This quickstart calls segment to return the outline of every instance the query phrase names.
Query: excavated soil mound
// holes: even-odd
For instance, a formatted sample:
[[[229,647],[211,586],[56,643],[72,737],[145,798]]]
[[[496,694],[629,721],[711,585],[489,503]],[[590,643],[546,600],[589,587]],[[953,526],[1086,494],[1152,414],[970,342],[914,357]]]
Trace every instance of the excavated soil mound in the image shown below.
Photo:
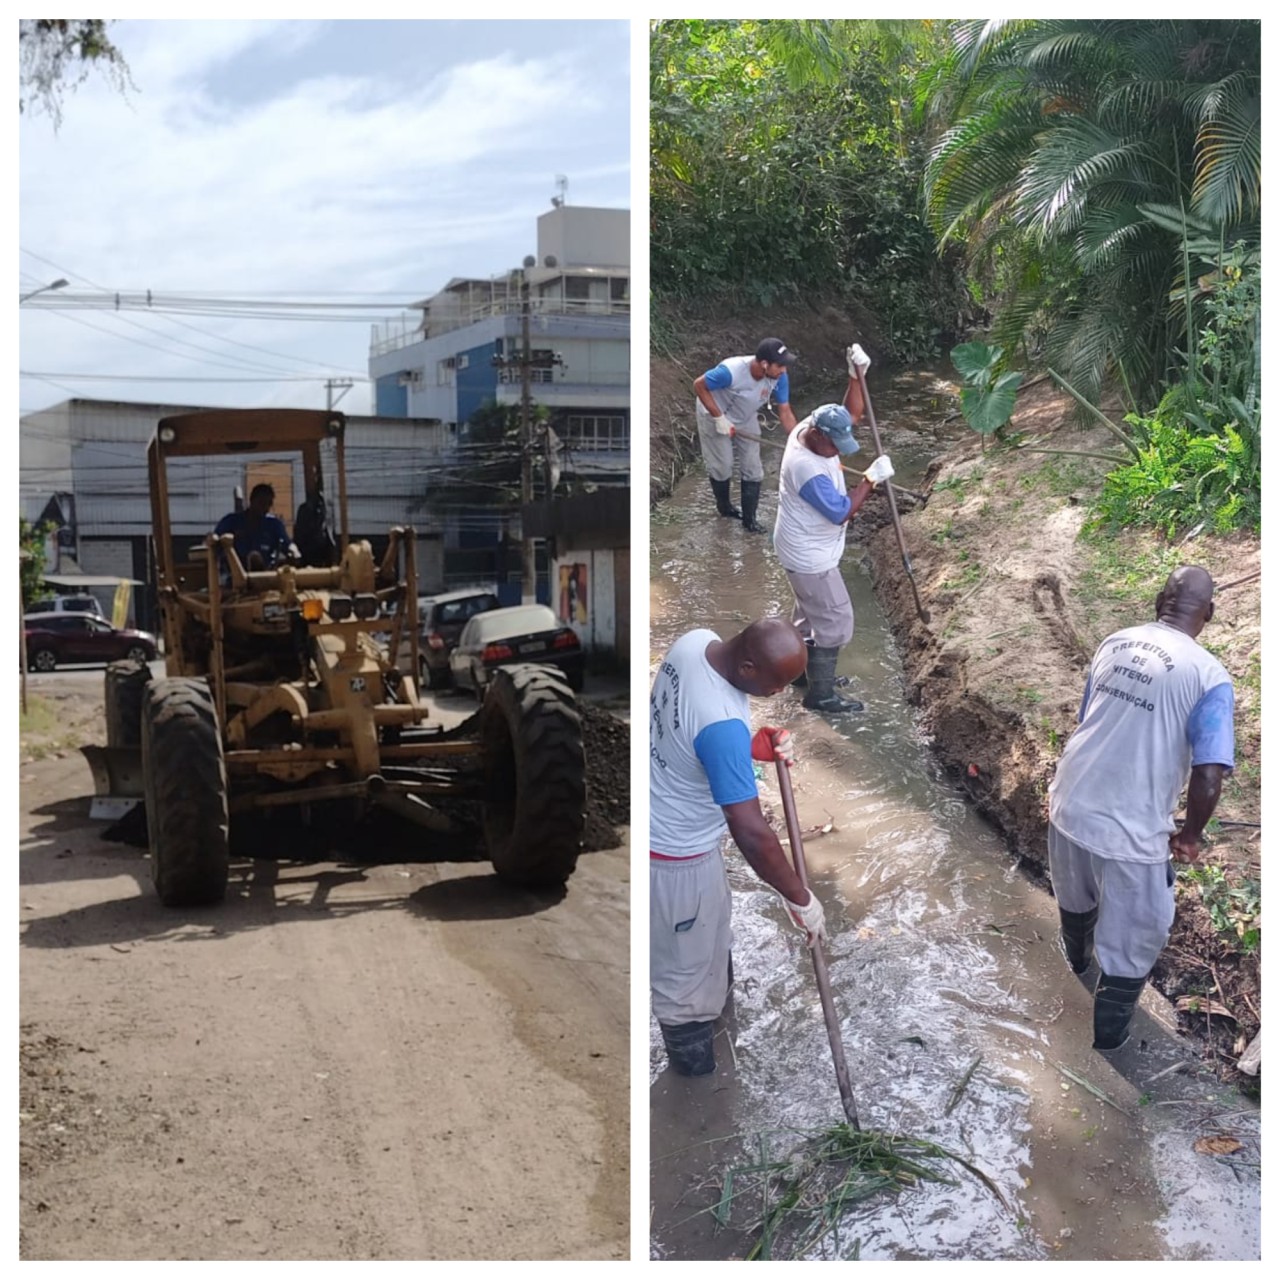
[[[630,818],[630,726],[610,713],[579,703],[587,774],[587,805],[583,849],[587,852],[616,848],[623,842],[617,828],[628,826]]]

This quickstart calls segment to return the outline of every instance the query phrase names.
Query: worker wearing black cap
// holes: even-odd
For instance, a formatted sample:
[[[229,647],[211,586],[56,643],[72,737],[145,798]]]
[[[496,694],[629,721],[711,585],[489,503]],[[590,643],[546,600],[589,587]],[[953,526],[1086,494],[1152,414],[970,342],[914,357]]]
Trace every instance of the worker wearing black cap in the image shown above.
[[[766,338],[759,343],[755,356],[729,357],[694,381],[700,447],[720,516],[740,518],[748,532],[764,532],[756,519],[763,475],[759,443],[735,436],[740,428],[754,435],[758,430],[758,414],[772,400],[776,401],[779,420],[789,434],[797,426],[790,401],[787,369],[797,358],[779,338]],[[735,454],[740,474],[741,510],[731,505],[730,490]]]

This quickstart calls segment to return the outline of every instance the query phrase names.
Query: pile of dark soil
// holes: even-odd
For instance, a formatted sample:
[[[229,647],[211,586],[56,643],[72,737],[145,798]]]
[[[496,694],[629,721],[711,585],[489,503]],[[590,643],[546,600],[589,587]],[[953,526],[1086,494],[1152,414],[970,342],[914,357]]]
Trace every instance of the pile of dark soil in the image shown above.
[[[587,781],[587,804],[583,849],[588,852],[617,848],[623,839],[616,828],[630,825],[630,725],[610,713],[580,702]]]

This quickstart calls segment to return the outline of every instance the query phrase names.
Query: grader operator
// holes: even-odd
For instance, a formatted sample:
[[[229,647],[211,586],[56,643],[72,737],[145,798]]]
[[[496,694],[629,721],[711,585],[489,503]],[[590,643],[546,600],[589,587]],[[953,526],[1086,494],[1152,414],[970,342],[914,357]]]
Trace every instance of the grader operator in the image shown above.
[[[340,804],[359,814],[372,806],[392,809],[424,827],[465,838],[454,800],[477,812],[488,854],[500,877],[527,886],[561,885],[575,869],[584,824],[585,776],[581,726],[573,694],[554,668],[521,665],[500,671],[477,714],[452,731],[433,724],[417,687],[417,579],[413,528],[392,527],[386,553],[376,562],[369,542],[350,537],[344,450],[346,419],[341,413],[297,410],[227,410],[185,414],[161,420],[147,453],[166,674],[154,680],[144,663],[114,663],[105,674],[107,749],[86,749],[100,788],[121,792],[120,778],[133,778],[144,799],[153,879],[161,901],[173,907],[220,902],[228,888],[231,825],[278,806]],[[245,566],[233,532],[213,533],[196,545],[174,535],[170,498],[170,463],[189,458],[280,458],[288,453],[300,469],[306,496],[294,528],[301,554],[261,568]],[[322,481],[322,451],[332,457],[337,479],[337,537],[330,531]],[[396,607],[388,646],[378,643],[388,605]],[[404,637],[410,656],[408,672],[394,665]]]

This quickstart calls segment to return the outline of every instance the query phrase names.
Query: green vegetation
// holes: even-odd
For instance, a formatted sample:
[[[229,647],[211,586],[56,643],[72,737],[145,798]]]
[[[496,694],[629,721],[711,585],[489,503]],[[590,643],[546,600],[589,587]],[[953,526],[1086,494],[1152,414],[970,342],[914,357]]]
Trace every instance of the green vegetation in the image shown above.
[[[896,1134],[854,1130],[846,1123],[809,1136],[804,1148],[785,1157],[771,1155],[764,1135],[759,1135],[757,1159],[726,1171],[719,1199],[708,1211],[721,1226],[739,1226],[756,1236],[746,1260],[773,1260],[805,1257],[818,1248],[825,1258],[857,1259],[861,1241],[842,1239],[842,1219],[859,1203],[883,1194],[893,1195],[925,1181],[956,1185],[955,1180],[944,1174],[945,1162],[953,1162],[973,1175],[1008,1208],[1006,1200],[992,1180],[967,1159],[932,1142]],[[743,1223],[742,1214],[752,1215]]]
[[[1025,369],[1046,369],[1078,402],[1081,419],[1105,424],[1116,447],[1093,454],[1113,464],[1093,515],[1100,527],[1150,526],[1170,537],[1195,529],[1222,533],[1260,527],[1261,27],[1256,19],[1156,19],[921,20],[659,20],[650,25],[651,246],[655,304],[695,300],[706,309],[821,297],[876,318],[878,355],[919,360],[947,342],[965,383],[961,412],[985,437],[1007,424]],[[1127,417],[1114,423],[1097,408],[1106,394],[1121,394]],[[962,341],[978,323],[988,327],[990,341]],[[663,320],[654,329],[656,347],[674,340]],[[1095,486],[1099,475],[1082,469],[1073,482]]]
[[[998,434],[1007,423],[1013,412],[1017,390],[1023,378],[1023,372],[1006,370],[1004,348],[973,341],[955,347],[950,354],[952,362],[965,381],[960,397],[961,412],[971,427],[981,435]]]
[[[1259,880],[1244,876],[1238,883],[1230,883],[1223,868],[1218,864],[1206,862],[1178,868],[1178,878],[1198,891],[1214,926],[1220,933],[1231,935],[1244,955],[1259,951],[1261,936],[1261,888]]]
[[[49,593],[43,584],[43,576],[46,570],[45,557],[45,544],[52,527],[46,523],[35,527],[20,517],[19,562],[21,596],[23,608],[28,608],[35,600]]]
[[[932,356],[960,317],[975,309],[959,268],[959,249],[940,254],[936,238],[926,223],[919,190],[927,155],[925,132],[908,110],[916,73],[941,51],[944,29],[934,24],[828,20],[666,20],[650,24],[651,256],[655,298],[721,300],[763,307],[808,293],[845,297],[876,314],[882,351],[908,361]]]

